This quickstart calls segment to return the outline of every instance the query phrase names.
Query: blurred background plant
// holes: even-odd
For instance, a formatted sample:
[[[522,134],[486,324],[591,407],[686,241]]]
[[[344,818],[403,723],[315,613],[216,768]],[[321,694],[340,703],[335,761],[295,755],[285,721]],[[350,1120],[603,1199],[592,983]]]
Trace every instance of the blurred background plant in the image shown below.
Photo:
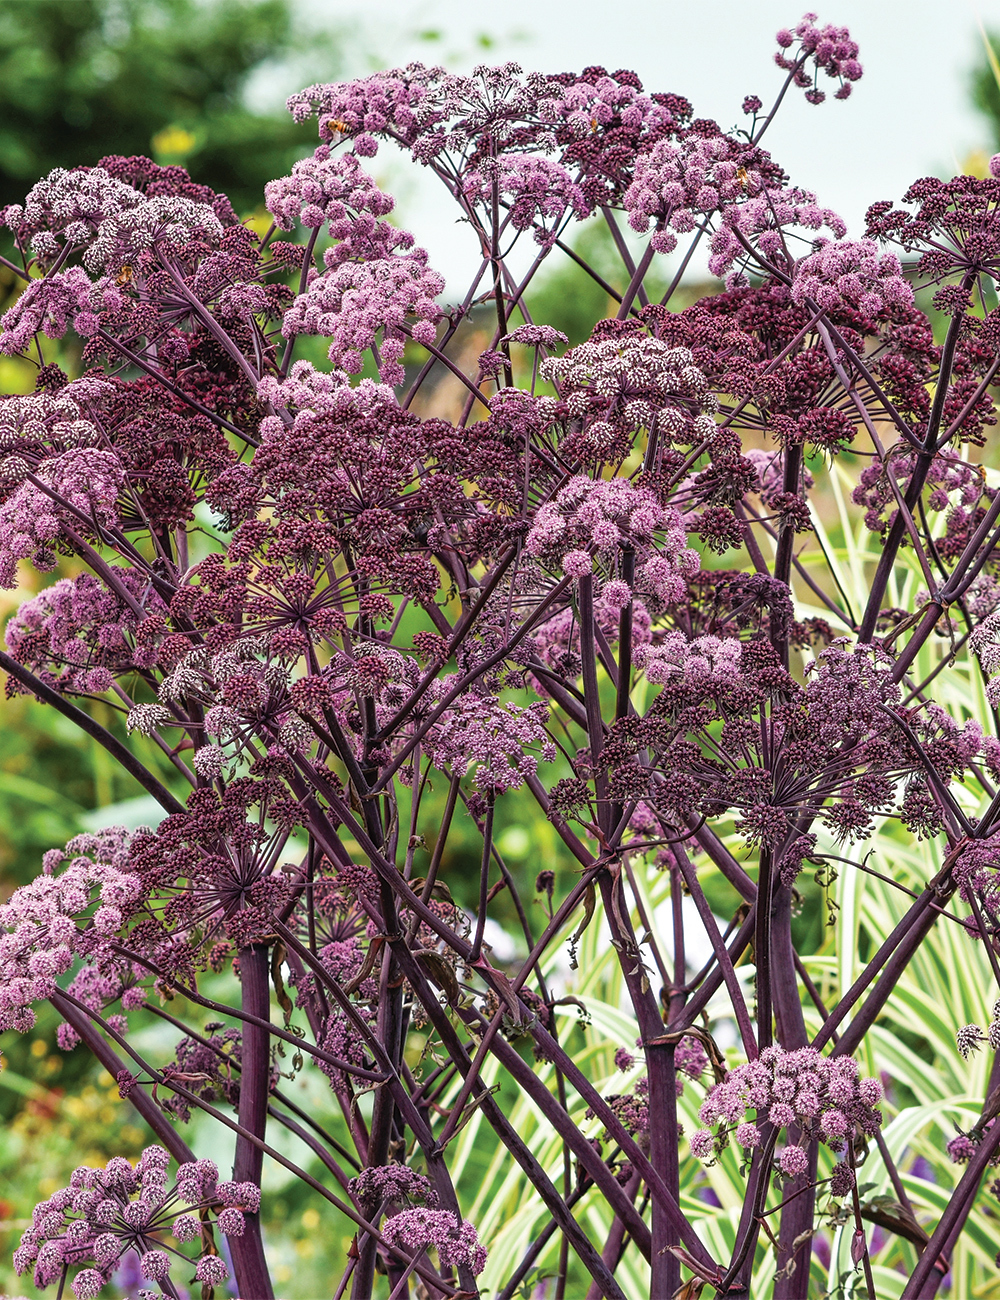
[[[265,181],[285,173],[310,144],[310,128],[293,122],[283,107],[283,97],[321,68],[325,77],[338,75],[340,42],[332,29],[314,30],[295,20],[289,0],[7,0],[0,1],[0,205],[20,200],[34,181],[56,166],[94,165],[105,154],[150,154],[160,164],[182,163],[195,179],[228,193],[239,211],[259,206]],[[247,91],[267,76],[269,109],[254,110],[248,103]]]

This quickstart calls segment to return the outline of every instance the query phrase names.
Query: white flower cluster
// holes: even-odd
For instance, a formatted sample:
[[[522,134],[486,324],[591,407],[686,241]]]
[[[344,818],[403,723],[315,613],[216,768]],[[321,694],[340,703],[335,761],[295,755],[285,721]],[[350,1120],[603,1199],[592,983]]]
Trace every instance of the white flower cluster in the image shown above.
[[[545,359],[540,368],[542,376],[557,385],[573,416],[583,419],[594,406],[594,399],[601,399],[604,408],[590,430],[591,439],[599,439],[604,431],[609,438],[615,429],[648,427],[655,415],[668,435],[686,430],[694,415],[693,436],[699,441],[713,436],[716,426],[711,414],[718,409],[718,399],[711,390],[708,379],[695,364],[690,350],[642,334],[617,336],[588,341],[566,352],[563,356]]]

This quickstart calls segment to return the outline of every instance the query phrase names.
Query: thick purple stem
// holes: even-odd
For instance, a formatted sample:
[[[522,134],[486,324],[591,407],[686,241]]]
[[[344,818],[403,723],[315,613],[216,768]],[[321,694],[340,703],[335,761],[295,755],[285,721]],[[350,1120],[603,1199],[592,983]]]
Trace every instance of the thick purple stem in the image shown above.
[[[809,1165],[805,1172],[784,1186],[783,1197],[789,1202],[781,1213],[779,1236],[778,1275],[775,1282],[774,1300],[799,1300],[807,1286],[815,1208],[815,1183],[817,1158],[817,1142],[812,1140],[808,1145]],[[808,1037],[796,980],[795,955],[791,932],[792,898],[789,886],[779,885],[775,893],[771,940],[773,996],[779,1042],[786,1051],[808,1046]],[[796,1127],[788,1131],[788,1144],[798,1145],[801,1135]]]
[[[644,1044],[648,1084],[650,1163],[661,1176],[671,1197],[679,1202],[678,1136],[676,1105],[675,1043],[655,1043],[663,1034],[663,1025],[656,999],[650,987],[624,898],[623,873],[603,872],[600,880],[602,897],[609,926]],[[667,1248],[681,1243],[677,1228],[660,1200],[654,1198],[652,1217],[651,1295],[672,1296],[681,1283],[679,1261]]]
[[[263,1140],[266,1129],[271,1069],[268,1031],[257,1024],[243,1022],[242,1051],[238,1118],[242,1128]],[[247,1214],[244,1234],[230,1240],[234,1268],[241,1295],[256,1300],[272,1300],[273,1290],[264,1252],[259,1214]],[[267,945],[256,944],[239,951],[242,1008],[256,1017],[267,1020],[270,1013],[269,960]],[[248,1181],[260,1186],[263,1151],[238,1134],[233,1167],[233,1181]]]

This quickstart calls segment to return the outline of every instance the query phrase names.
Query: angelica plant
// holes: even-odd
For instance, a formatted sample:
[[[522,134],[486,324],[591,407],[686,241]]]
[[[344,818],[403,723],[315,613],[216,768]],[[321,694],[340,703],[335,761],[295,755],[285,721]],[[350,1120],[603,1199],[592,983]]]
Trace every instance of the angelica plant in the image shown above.
[[[176,1295],[192,1265],[206,1297],[229,1273],[214,1229],[227,1239],[240,1296],[274,1295],[259,1202],[266,1154],[354,1225],[334,1294],[461,1297],[516,1295],[541,1258],[553,1260],[556,1297],[582,1277],[592,1297],[624,1300],[623,1271],[643,1270],[649,1296],[749,1295],[755,1260],[773,1251],[775,1297],[804,1297],[826,1223],[848,1224],[860,1289],[875,1299],[871,1223],[896,1234],[904,1297],[934,1296],[1000,1146],[994,1065],[978,1122],[949,1149],[966,1167],[940,1214],[918,1223],[883,1125],[872,1032],[900,980],[945,918],[987,951],[998,985],[1000,749],[994,715],[951,712],[934,696],[945,674],[972,673],[996,705],[1000,496],[976,457],[995,422],[1000,316],[989,309],[1000,273],[1000,177],[916,181],[901,203],[875,203],[862,238],[787,175],[761,142],[789,89],[844,100],[863,72],[848,31],[806,18],[778,36],[776,104],[745,97],[743,125],[725,131],[675,94],[647,92],[632,72],[529,75],[512,63],[462,76],[418,65],[304,90],[288,102],[296,121],[318,119],[319,147],[265,189],[272,225],[262,236],[181,169],[121,156],[48,176],[2,213],[25,289],[3,318],[0,351],[38,363],[36,392],[0,398],[0,583],[13,588],[24,565],[58,577],[21,605],[6,627],[8,690],[42,700],[103,746],[163,809],[157,826],[88,833],[46,853],[39,877],[0,906],[0,1028],[28,1032],[42,1000],[60,1013],[60,1045],[90,1048],[155,1137],[136,1170],[119,1157],[39,1205],[15,1263],[83,1299],[100,1293],[129,1248],[164,1294]],[[873,871],[865,847],[887,823],[924,854],[925,875],[848,990],[813,982],[792,925],[803,872]],[[388,144],[439,179],[480,253],[472,284],[455,300],[365,165]],[[629,1007],[613,1061],[627,1082],[597,1078],[560,1021],[574,1000],[553,956],[603,924]],[[535,1210],[520,1259],[491,1274],[490,1239],[469,1219],[455,1152],[467,1124],[490,1130],[506,1172],[520,1171]],[[549,260],[569,254],[619,305],[578,347],[531,310]],[[880,549],[859,608],[843,588],[816,506],[842,480]],[[575,874],[540,861],[535,895],[504,858],[497,816],[530,800],[550,823]],[[691,1212],[702,1164],[731,1158],[739,1147],[743,1208],[730,1241]],[[572,248],[573,223],[603,220],[621,259],[624,289],[614,290]],[[296,1106],[284,1076],[314,1072],[343,1118],[339,1140]],[[449,888],[448,844],[472,827],[481,866],[471,907]],[[173,1060],[151,1060],[129,1036],[128,1017],[143,1008],[177,1033]],[[206,1115],[233,1149],[231,1181],[192,1151],[184,1130]],[[680,311],[670,304],[694,248],[726,286]],[[500,899],[520,921],[523,956],[503,963],[489,944]],[[82,341],[78,376],[45,359],[41,336]],[[883,1168],[897,1196],[891,1213],[865,1198],[865,1163]],[[553,1140],[542,1153],[512,1118],[514,1094]],[[662,871],[670,906],[651,913],[643,881]],[[677,1116],[694,1092],[702,1127],[684,1134]],[[721,876],[734,902],[727,918],[705,889]],[[995,1038],[969,1024],[955,1055]],[[940,343],[917,294],[946,320]]]

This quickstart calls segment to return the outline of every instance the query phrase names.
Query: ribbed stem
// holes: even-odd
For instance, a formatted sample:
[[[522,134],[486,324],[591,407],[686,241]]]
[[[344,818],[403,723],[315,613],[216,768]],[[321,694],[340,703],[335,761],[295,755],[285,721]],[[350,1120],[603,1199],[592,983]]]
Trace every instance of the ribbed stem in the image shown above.
[[[798,1300],[807,1294],[815,1204],[815,1184],[817,1159],[817,1141],[811,1141],[807,1148],[809,1164],[805,1172],[784,1186],[782,1196],[789,1202],[780,1214],[778,1271],[773,1294],[775,1300]],[[791,888],[779,884],[775,890],[771,938],[772,985],[778,1041],[787,1052],[807,1046],[808,1039],[796,977],[795,956],[791,933]],[[800,1135],[796,1127],[788,1130],[788,1144],[799,1144]]]
[[[241,1071],[238,1118],[241,1126],[262,1140],[265,1136],[270,1078],[269,1033],[264,1027],[244,1021],[242,1031]],[[259,1214],[245,1213],[245,1233],[229,1239],[240,1296],[247,1300],[272,1300],[274,1294],[264,1252]],[[270,1013],[269,968],[267,945],[253,945],[239,951],[242,1010],[267,1021]],[[260,1186],[263,1151],[240,1134],[236,1142],[232,1179],[237,1182],[248,1181]]]
[[[661,1176],[672,1198],[679,1201],[679,1174],[676,1100],[675,1045],[652,1042],[662,1036],[663,1026],[657,1002],[641,964],[640,953],[622,891],[622,877],[605,872],[601,878],[601,891],[606,915],[643,1041],[649,1045],[645,1048],[648,1084],[650,1163]],[[658,1200],[654,1200],[652,1212],[651,1296],[672,1296],[680,1284],[679,1262],[667,1247],[681,1244],[676,1228]]]

